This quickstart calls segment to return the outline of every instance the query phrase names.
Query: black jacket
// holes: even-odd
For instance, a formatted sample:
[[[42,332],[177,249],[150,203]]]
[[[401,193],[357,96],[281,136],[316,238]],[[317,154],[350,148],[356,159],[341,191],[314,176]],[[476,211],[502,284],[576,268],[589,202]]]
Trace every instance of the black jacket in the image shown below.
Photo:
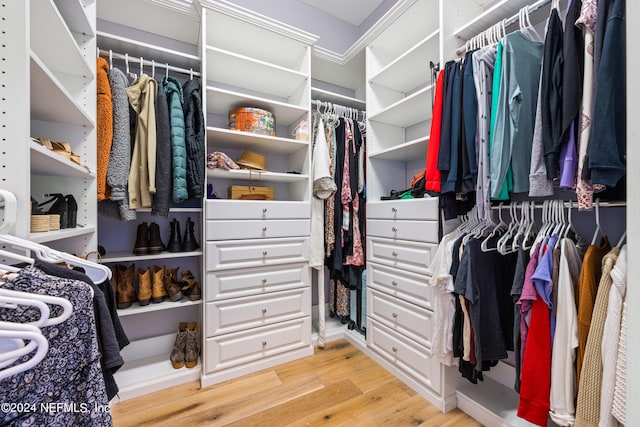
[[[187,185],[190,198],[201,198],[204,196],[205,172],[205,129],[200,82],[196,79],[186,81],[183,87],[184,100],[185,136],[187,151]]]
[[[156,192],[153,197],[151,213],[163,217],[168,217],[170,207],[172,198],[172,175],[166,172],[172,170],[171,128],[168,103],[163,86],[158,84],[158,92],[155,104],[156,112],[156,174],[155,178],[156,184]]]

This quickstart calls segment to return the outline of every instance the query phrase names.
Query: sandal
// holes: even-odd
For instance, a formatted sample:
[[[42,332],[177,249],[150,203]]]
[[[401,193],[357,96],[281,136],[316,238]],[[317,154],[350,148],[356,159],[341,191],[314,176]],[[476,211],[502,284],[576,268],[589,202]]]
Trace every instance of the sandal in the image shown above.
[[[48,204],[53,202],[47,213],[50,214],[56,214],[60,216],[60,229],[64,229],[69,228],[69,217],[68,204],[63,195],[59,193],[49,194],[52,198],[38,205],[38,209]]]
[[[89,171],[89,167],[82,163],[80,156],[72,152],[71,146],[68,142],[62,141],[52,141],[51,139],[43,137],[32,139],[42,145],[46,148],[63,157],[77,165],[83,167]]]

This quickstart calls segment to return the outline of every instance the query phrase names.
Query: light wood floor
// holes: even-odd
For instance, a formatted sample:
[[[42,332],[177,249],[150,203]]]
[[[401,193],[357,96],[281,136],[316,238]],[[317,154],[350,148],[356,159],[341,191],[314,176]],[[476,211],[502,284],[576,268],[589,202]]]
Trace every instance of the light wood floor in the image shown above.
[[[459,410],[444,414],[387,371],[345,340],[338,340],[327,344],[326,349],[316,349],[315,355],[203,389],[199,388],[199,382],[192,382],[115,404],[111,410],[115,427],[134,426],[307,426],[403,426],[407,425],[473,427],[481,425]]]

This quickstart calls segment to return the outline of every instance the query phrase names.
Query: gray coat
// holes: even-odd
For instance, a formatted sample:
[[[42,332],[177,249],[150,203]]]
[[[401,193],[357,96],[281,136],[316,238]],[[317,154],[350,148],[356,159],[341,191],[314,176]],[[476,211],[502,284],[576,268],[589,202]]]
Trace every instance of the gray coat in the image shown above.
[[[152,214],[164,217],[168,217],[172,196],[172,177],[170,173],[172,162],[171,133],[168,104],[163,87],[159,85],[158,92],[155,104],[156,112],[156,172],[155,176],[156,188],[156,192],[153,196],[153,201],[151,211]]]

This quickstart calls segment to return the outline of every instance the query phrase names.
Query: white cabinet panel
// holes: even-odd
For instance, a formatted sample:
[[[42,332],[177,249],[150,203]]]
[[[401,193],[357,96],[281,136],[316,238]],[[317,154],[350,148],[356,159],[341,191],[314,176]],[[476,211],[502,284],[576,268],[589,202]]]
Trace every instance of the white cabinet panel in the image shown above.
[[[290,351],[310,345],[311,335],[311,321],[310,317],[289,321],[206,339],[206,350],[205,369],[207,373],[240,365]]]
[[[310,285],[310,270],[307,264],[300,263],[296,264],[252,268],[239,271],[233,271],[210,272],[206,274],[206,295],[207,301],[211,301],[224,299],[263,294],[270,292],[286,290]]]
[[[259,220],[282,219],[306,219],[310,218],[310,204],[306,202],[272,201],[254,201],[222,200],[206,200],[206,220]]]
[[[206,332],[208,336],[212,336],[265,325],[305,316],[311,316],[311,288],[307,288],[297,289],[256,296],[237,298],[230,300],[215,301],[206,304]]]
[[[403,221],[367,219],[367,234],[370,236],[384,237],[394,239],[438,243],[438,221],[423,221],[401,220]]]
[[[266,240],[238,240],[214,242],[206,242],[206,268],[208,272],[219,269],[228,269],[245,268],[301,262],[307,261],[309,237],[301,237],[299,238],[289,238]]]
[[[413,305],[402,300],[378,291],[374,289],[367,288],[367,314],[392,329],[408,337],[431,349],[432,341],[432,329],[433,331],[432,319],[433,313],[429,310]]]
[[[426,198],[424,199],[401,200],[374,202],[367,202],[367,219],[373,219],[402,220],[425,220],[438,221],[438,198]]]
[[[426,348],[417,343],[390,329],[371,318],[367,325],[367,345],[391,363],[404,371],[418,381],[429,387],[437,393],[440,393],[441,387],[441,380],[440,363],[436,360],[431,358],[430,351]]]
[[[215,221],[209,220],[206,224],[206,237],[207,241],[218,240],[245,239],[275,238],[284,237],[308,236],[310,232],[310,221],[306,219],[298,220],[272,220],[268,221],[260,220],[239,220]]]
[[[374,288],[396,297],[428,309],[433,310],[432,297],[434,290],[428,283],[430,276],[417,274],[372,263],[367,264],[367,288]]]
[[[399,241],[375,237],[367,237],[367,255],[368,261],[383,264],[403,270],[407,270],[428,275],[432,275],[429,266],[437,248],[437,244],[405,241]]]

